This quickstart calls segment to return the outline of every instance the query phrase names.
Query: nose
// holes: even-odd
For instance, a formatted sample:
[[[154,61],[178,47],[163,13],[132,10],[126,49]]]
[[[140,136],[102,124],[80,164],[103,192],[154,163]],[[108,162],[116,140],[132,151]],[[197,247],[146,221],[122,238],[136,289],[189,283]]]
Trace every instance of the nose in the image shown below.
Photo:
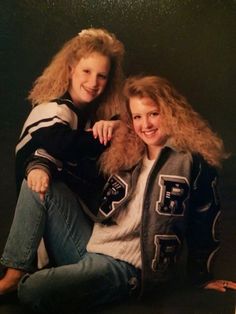
[[[149,117],[144,117],[143,120],[143,128],[146,129],[150,128],[152,125],[150,120]]]
[[[97,75],[91,75],[89,81],[90,87],[96,87],[98,83],[98,80]]]

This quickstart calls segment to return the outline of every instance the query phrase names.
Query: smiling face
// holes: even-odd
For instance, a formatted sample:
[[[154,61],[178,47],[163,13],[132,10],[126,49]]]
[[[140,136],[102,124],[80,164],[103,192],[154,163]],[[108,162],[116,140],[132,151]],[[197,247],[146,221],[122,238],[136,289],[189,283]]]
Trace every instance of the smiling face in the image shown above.
[[[167,135],[162,132],[161,126],[162,120],[158,106],[155,101],[148,97],[135,97],[137,96],[129,98],[129,104],[132,117],[133,125],[134,129],[137,134],[143,141],[146,145],[149,159],[155,159],[160,149],[165,143],[167,139]]]
[[[107,83],[110,70],[110,60],[108,57],[96,52],[95,52],[82,59],[72,68],[71,73],[71,81],[69,89],[69,93],[74,103],[78,106],[84,104],[89,103],[102,94],[105,88]]]

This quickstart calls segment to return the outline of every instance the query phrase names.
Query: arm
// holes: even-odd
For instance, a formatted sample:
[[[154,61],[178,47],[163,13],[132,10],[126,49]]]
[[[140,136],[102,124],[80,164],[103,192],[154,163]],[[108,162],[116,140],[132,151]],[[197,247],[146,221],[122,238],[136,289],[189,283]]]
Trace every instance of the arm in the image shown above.
[[[94,140],[92,132],[90,132],[83,130],[78,131],[76,130],[72,130],[68,127],[63,125],[56,125],[48,129],[44,128],[44,129],[39,130],[33,134],[32,139],[36,143],[36,147],[45,149],[48,153],[57,159],[64,161],[76,161],[83,157],[83,156],[100,154],[106,148],[98,140]]]
[[[93,127],[88,130],[84,130],[84,126],[87,120],[84,120],[82,112],[78,117],[74,112],[65,105],[58,105],[54,108],[55,114],[52,114],[52,120],[49,120],[49,127],[40,127],[34,130],[32,134],[32,139],[37,143],[36,147],[44,148],[47,152],[56,158],[63,160],[76,160],[88,152],[93,151],[100,152],[104,150],[104,146],[110,141],[115,128],[117,128],[120,122],[119,117],[115,116],[110,120],[101,120],[95,123]],[[98,141],[91,141],[92,133],[94,137]],[[41,112],[46,107],[40,107]]]
[[[77,115],[65,105],[59,105],[56,103],[47,103],[49,104],[39,105],[33,109],[25,123],[16,150],[16,176],[17,188],[19,189],[27,168],[27,173],[29,172],[29,168],[42,168],[52,175],[54,176],[58,169],[54,167],[55,163],[48,160],[49,159],[43,160],[43,156],[37,156],[33,154],[38,147],[44,149],[48,155],[62,162],[62,164],[69,162],[76,163],[85,157],[88,158],[97,159],[104,150],[105,148],[98,139],[94,139],[92,131],[88,132],[80,128],[77,131]],[[102,132],[106,137],[106,132],[111,132],[111,128],[106,128],[106,124],[110,121],[103,121],[100,124],[99,130],[103,130]],[[118,121],[111,121],[111,126],[116,123]]]
[[[46,192],[49,186],[50,181],[52,176],[56,176],[56,174],[62,170],[62,163],[51,156],[43,149],[38,149],[31,157],[27,165],[25,176],[27,179],[27,184],[29,188],[38,193],[42,201]]]
[[[79,152],[76,157],[78,158],[73,157],[72,153],[66,151],[66,144],[64,145],[65,138],[60,138],[61,145],[57,144],[53,145],[53,139],[49,140],[49,138],[44,141],[44,137],[42,135],[40,140],[35,144],[34,137],[30,143],[17,152],[15,162],[16,175],[17,189],[19,191],[21,184],[22,180],[25,176],[25,173],[28,172],[28,166],[36,168],[40,167],[46,168],[47,171],[50,172],[53,177],[57,174],[59,169],[66,163],[71,161],[74,164],[79,163],[82,158],[86,158],[97,159],[106,147],[100,143],[98,139],[96,141],[94,138],[92,132],[83,131],[77,140],[77,144],[79,147]],[[45,154],[41,154],[42,150],[46,151],[46,155]],[[71,147],[75,147],[75,153],[76,151],[76,145]],[[47,156],[51,156],[51,160],[47,157]],[[43,160],[45,156],[47,160]],[[36,149],[40,147],[42,149]],[[58,167],[58,161],[60,164]]]
[[[194,166],[193,170],[192,191],[189,206],[189,223],[187,236],[188,252],[188,269],[190,277],[193,283],[199,286],[202,286],[213,279],[212,270],[212,262],[219,247],[219,228],[220,206],[217,190],[217,173],[215,169],[207,164],[203,159],[198,156],[194,156],[193,163]]]
[[[82,114],[79,116],[70,108],[64,104],[58,104],[55,102],[49,102],[49,103],[36,106],[31,112],[24,124],[20,138],[16,148],[16,153],[22,152],[26,157],[24,160],[38,148],[44,148],[49,154],[62,161],[74,161],[81,157],[84,153],[84,150],[97,150],[97,148],[102,146],[98,140],[95,146],[94,141],[92,147],[85,145],[86,141],[93,137],[91,133],[90,135],[83,129],[86,121]]]

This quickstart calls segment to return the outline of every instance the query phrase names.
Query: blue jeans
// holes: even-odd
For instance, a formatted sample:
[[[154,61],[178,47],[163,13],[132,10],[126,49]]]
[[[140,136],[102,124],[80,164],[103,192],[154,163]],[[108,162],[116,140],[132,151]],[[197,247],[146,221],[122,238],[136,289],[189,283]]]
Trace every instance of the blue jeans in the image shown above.
[[[16,208],[14,219],[1,261],[5,266],[20,269],[31,272],[34,267],[35,257],[40,240],[43,236],[50,259],[54,261],[55,267],[42,270],[24,276],[19,284],[18,291],[19,299],[36,311],[52,313],[60,312],[62,308],[71,306],[77,308],[92,307],[96,305],[119,300],[130,295],[137,290],[140,275],[140,271],[133,266],[127,263],[102,254],[90,253],[85,250],[92,231],[92,224],[82,210],[82,206],[71,191],[63,183],[54,182],[47,193],[44,202],[40,201],[38,194],[28,189],[26,182],[23,182]]]

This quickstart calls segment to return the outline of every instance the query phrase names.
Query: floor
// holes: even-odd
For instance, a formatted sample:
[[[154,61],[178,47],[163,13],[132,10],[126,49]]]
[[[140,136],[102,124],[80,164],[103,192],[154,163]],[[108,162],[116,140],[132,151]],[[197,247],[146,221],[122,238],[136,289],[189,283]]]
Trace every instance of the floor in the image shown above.
[[[235,296],[234,292],[227,292],[227,294],[222,294],[209,291],[196,291],[181,289],[179,290],[166,292],[165,294],[161,293],[155,296],[152,296],[144,300],[132,301],[125,302],[121,304],[113,304],[90,311],[77,310],[66,310],[60,313],[67,314],[92,314],[90,313],[99,314],[126,314],[131,313],[142,314],[146,313],[151,314],[235,314],[235,310],[234,306]],[[31,312],[20,306],[14,297],[9,304],[0,304],[0,314],[31,314]]]

